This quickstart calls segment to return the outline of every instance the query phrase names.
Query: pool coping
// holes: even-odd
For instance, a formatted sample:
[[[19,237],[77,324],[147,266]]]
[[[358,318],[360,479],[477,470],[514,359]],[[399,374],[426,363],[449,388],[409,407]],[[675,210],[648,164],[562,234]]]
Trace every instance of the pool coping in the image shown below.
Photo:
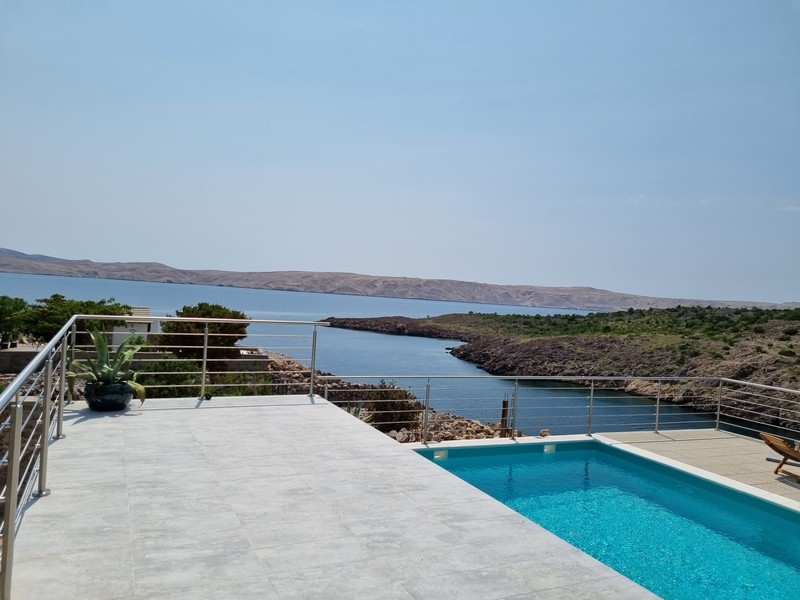
[[[660,455],[625,442],[621,442],[602,435],[598,435],[593,438],[601,443],[684,472],[733,490],[791,510],[800,514],[800,503],[771,492],[737,481],[731,478]]]
[[[570,443],[592,441],[621,450],[650,461],[664,465],[735,491],[742,493],[795,512],[800,513],[800,502],[779,495],[693,465],[640,448],[631,443],[617,440],[607,435],[601,434],[588,435],[584,434],[574,434],[539,437],[501,438],[493,438],[470,440],[453,440],[431,443],[419,443],[408,444],[412,449],[461,448],[487,446],[505,447],[510,446],[543,445],[550,443]]]

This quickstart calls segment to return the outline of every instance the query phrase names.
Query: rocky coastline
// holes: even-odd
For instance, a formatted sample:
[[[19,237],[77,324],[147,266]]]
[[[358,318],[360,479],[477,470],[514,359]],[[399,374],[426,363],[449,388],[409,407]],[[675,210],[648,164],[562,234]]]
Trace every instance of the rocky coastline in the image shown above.
[[[511,433],[499,423],[487,423],[453,414],[430,409],[428,413],[428,440],[423,440],[421,423],[422,415],[422,406],[415,397],[411,396],[404,390],[388,385],[378,385],[348,382],[326,372],[317,372],[317,376],[326,376],[324,388],[316,387],[315,393],[326,396],[329,401],[363,421],[374,425],[389,436],[401,443],[428,441],[437,442],[451,440],[486,439],[508,437]],[[305,365],[285,355],[268,354],[266,368],[272,375],[272,382],[279,394],[308,394],[310,382],[310,371]],[[377,392],[386,395],[392,392],[396,397],[396,402],[407,404],[413,414],[407,427],[390,423],[382,427],[374,422],[377,413],[383,412],[383,405],[378,401],[373,409],[370,400]],[[522,436],[522,432],[515,432],[517,438]]]
[[[646,378],[672,377],[713,378],[721,377],[789,389],[797,389],[800,378],[800,363],[785,332],[800,329],[800,321],[773,321],[737,334],[737,339],[709,340],[691,338],[672,340],[662,335],[563,335],[532,337],[486,332],[477,321],[480,315],[444,315],[440,317],[417,319],[402,317],[356,318],[327,318],[332,327],[372,331],[387,334],[456,339],[464,342],[449,349],[453,356],[474,364],[491,375],[558,377],[601,377],[616,378],[604,385],[636,395],[654,396],[659,384]],[[716,402],[715,384],[698,379],[689,383],[662,385],[660,391],[663,400],[704,410]]]

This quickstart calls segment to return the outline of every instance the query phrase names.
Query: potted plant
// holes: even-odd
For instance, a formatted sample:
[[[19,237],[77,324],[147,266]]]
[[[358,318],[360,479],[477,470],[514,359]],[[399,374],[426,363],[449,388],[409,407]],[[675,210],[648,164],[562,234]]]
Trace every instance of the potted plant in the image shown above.
[[[136,381],[137,373],[131,369],[132,358],[142,348],[141,344],[135,344],[135,334],[131,335],[122,342],[114,352],[110,352],[104,331],[93,330],[89,332],[94,344],[94,353],[83,351],[86,355],[83,361],[71,363],[72,370],[68,374],[71,392],[75,379],[85,380],[84,397],[90,409],[98,411],[113,411],[127,408],[134,393],[143,404],[145,400],[145,388]]]

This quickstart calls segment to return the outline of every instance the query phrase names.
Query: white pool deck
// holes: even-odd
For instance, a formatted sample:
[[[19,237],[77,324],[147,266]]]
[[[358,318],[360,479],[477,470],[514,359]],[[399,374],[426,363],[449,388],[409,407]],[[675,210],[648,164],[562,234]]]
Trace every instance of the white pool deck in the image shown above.
[[[52,493],[27,505],[17,538],[12,579],[12,598],[115,599],[316,599],[477,599],[644,599],[655,596],[403,446],[315,396],[154,400],[121,414],[90,413],[81,402],[66,407],[65,438],[50,444],[48,486]],[[670,438],[649,433],[607,435],[657,453],[674,452],[686,463],[701,455],[726,474],[747,459],[751,465],[744,478],[790,500],[800,500],[800,486],[774,474],[763,443],[718,432],[670,432]]]

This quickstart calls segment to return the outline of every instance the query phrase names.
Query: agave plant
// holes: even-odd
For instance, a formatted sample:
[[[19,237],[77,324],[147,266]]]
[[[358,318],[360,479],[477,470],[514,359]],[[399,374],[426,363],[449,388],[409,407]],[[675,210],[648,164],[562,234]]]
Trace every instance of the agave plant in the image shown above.
[[[72,370],[67,374],[71,386],[75,379],[80,379],[93,383],[97,386],[111,385],[124,383],[131,387],[142,404],[145,400],[145,387],[136,382],[137,373],[130,368],[133,356],[142,348],[142,344],[135,344],[136,335],[132,334],[123,341],[113,354],[109,349],[105,334],[97,329],[89,332],[94,344],[94,355],[80,348],[86,357],[80,362],[76,361],[71,364]]]

